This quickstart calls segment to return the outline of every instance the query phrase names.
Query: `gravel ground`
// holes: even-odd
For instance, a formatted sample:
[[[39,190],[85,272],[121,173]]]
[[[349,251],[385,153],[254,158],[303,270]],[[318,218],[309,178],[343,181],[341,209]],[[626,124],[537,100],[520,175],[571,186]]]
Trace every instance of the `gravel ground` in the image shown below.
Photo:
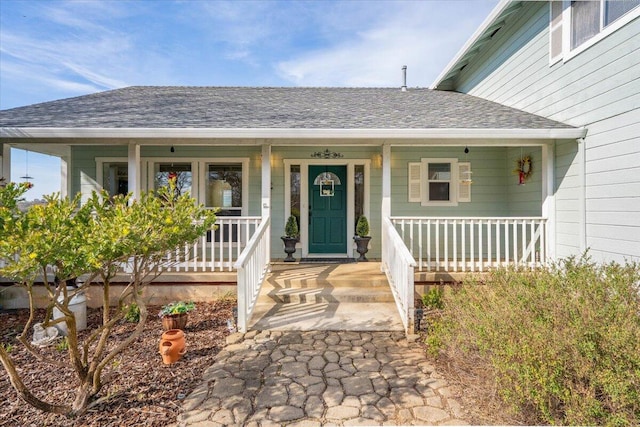
[[[164,365],[157,349],[162,332],[161,320],[157,316],[160,306],[149,306],[149,314],[144,331],[137,341],[116,358],[103,373],[103,384],[99,397],[111,395],[109,400],[97,406],[78,419],[71,420],[63,416],[43,413],[20,400],[11,385],[5,370],[0,368],[0,426],[164,426],[175,422],[181,407],[181,400],[193,390],[201,381],[203,371],[214,362],[214,357],[224,345],[228,333],[226,320],[231,318],[235,301],[224,300],[211,303],[196,303],[196,310],[190,313],[186,330],[187,352],[180,361],[172,365]],[[20,332],[28,317],[28,310],[12,310],[7,312],[0,312],[0,342],[15,344],[10,354],[27,386],[39,397],[47,401],[69,403],[72,399],[75,380],[73,372],[39,362],[12,338]],[[88,309],[88,328],[96,327],[101,319],[101,309]],[[127,335],[136,325],[123,321],[114,328],[113,336]],[[45,352],[58,359],[65,357],[67,353],[50,346]],[[36,319],[42,319],[44,312],[39,309]]]

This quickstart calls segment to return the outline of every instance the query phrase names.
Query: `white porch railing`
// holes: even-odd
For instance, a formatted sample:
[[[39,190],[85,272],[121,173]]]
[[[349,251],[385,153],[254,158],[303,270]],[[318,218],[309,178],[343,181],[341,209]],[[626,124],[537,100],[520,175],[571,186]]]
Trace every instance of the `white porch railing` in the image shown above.
[[[539,217],[392,217],[391,221],[412,256],[416,258],[419,271],[481,272],[496,267],[512,265],[534,268],[546,263],[548,254],[546,232],[547,219]]]
[[[383,218],[382,231],[382,239],[383,243],[382,256],[382,266],[392,290],[396,304],[402,320],[406,333],[414,333],[414,269],[416,263],[399,234],[392,223],[389,218]]]
[[[255,234],[252,236],[245,249],[234,265],[237,271],[237,290],[238,312],[237,326],[239,331],[243,333],[247,331],[247,324],[255,306],[261,287],[270,265],[270,217],[266,216],[262,221]]]
[[[214,229],[208,231],[192,245],[186,245],[167,255],[168,267],[163,271],[170,272],[200,272],[233,271],[235,262],[239,259],[242,252],[259,227],[261,220],[260,216],[244,217],[229,217],[217,216]]]

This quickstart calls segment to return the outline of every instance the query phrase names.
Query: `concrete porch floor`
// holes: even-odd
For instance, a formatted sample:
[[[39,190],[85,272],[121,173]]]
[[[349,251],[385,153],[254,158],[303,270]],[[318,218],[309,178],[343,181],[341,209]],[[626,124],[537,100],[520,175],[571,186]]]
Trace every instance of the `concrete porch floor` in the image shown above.
[[[404,330],[391,290],[385,276],[380,270],[380,262],[336,264],[274,264],[270,274],[264,283],[249,325],[252,330],[311,330],[378,331],[400,331]]]

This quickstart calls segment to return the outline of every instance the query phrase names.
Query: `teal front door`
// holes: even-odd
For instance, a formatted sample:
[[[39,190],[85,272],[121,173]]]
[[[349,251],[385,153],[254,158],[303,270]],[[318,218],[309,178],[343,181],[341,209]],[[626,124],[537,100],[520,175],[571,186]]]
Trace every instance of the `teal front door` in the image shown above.
[[[321,166],[311,165],[309,169],[309,250],[309,254],[345,254],[347,250],[346,232],[347,218],[346,198],[347,188],[346,166]]]

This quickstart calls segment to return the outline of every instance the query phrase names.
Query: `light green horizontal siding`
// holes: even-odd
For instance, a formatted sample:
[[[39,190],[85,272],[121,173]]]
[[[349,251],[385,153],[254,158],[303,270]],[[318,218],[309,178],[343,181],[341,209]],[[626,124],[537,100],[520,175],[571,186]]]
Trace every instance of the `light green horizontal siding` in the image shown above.
[[[640,257],[639,225],[631,219],[640,215],[640,161],[640,35],[640,19],[636,19],[566,61],[549,65],[549,7],[547,2],[523,2],[521,10],[496,35],[458,76],[453,89],[576,126],[584,126],[589,130],[585,142],[585,189],[580,185],[577,144],[562,142],[556,148],[556,163],[557,253],[560,257],[579,253],[580,229],[578,225],[580,192],[584,191],[586,199],[586,243],[595,259],[621,261]]]
[[[512,173],[515,168],[515,160],[520,154],[520,148],[486,147],[471,147],[469,153],[465,154],[462,147],[416,148],[403,147],[392,149],[392,216],[537,216],[541,215],[541,172],[534,173],[525,186],[518,186],[518,176]],[[456,158],[461,162],[467,161],[471,163],[473,184],[471,186],[471,203],[460,203],[456,206],[440,207],[422,206],[420,202],[409,203],[407,191],[408,162],[418,162],[423,158]],[[540,167],[541,157],[539,148],[527,148],[522,152],[532,155],[534,166]]]
[[[272,200],[271,206],[272,222],[272,242],[271,249],[273,258],[284,258],[283,245],[279,237],[284,235],[285,220],[284,215],[285,206],[284,193],[284,160],[310,160],[313,153],[319,151],[323,151],[327,148],[331,151],[338,152],[344,156],[340,159],[336,159],[336,163],[349,159],[370,160],[382,153],[381,147],[365,147],[321,145],[323,146],[282,147],[278,146],[272,148],[272,190],[271,194]],[[380,258],[381,254],[380,248],[381,212],[381,168],[372,164],[370,170],[370,177],[369,220],[372,237],[368,258]],[[300,249],[295,256],[300,258]]]
[[[152,158],[173,158],[177,161],[191,160],[201,158],[249,158],[249,198],[248,215],[260,215],[261,209],[260,205],[261,179],[260,147],[226,146],[178,146],[173,154],[168,146],[142,146],[141,151],[141,157],[143,161]],[[121,157],[125,162],[127,157],[127,146],[115,145],[106,147],[94,146],[71,146],[71,168],[72,194],[79,192],[83,194],[83,199],[89,196],[91,192],[101,190],[97,184],[96,157]]]

